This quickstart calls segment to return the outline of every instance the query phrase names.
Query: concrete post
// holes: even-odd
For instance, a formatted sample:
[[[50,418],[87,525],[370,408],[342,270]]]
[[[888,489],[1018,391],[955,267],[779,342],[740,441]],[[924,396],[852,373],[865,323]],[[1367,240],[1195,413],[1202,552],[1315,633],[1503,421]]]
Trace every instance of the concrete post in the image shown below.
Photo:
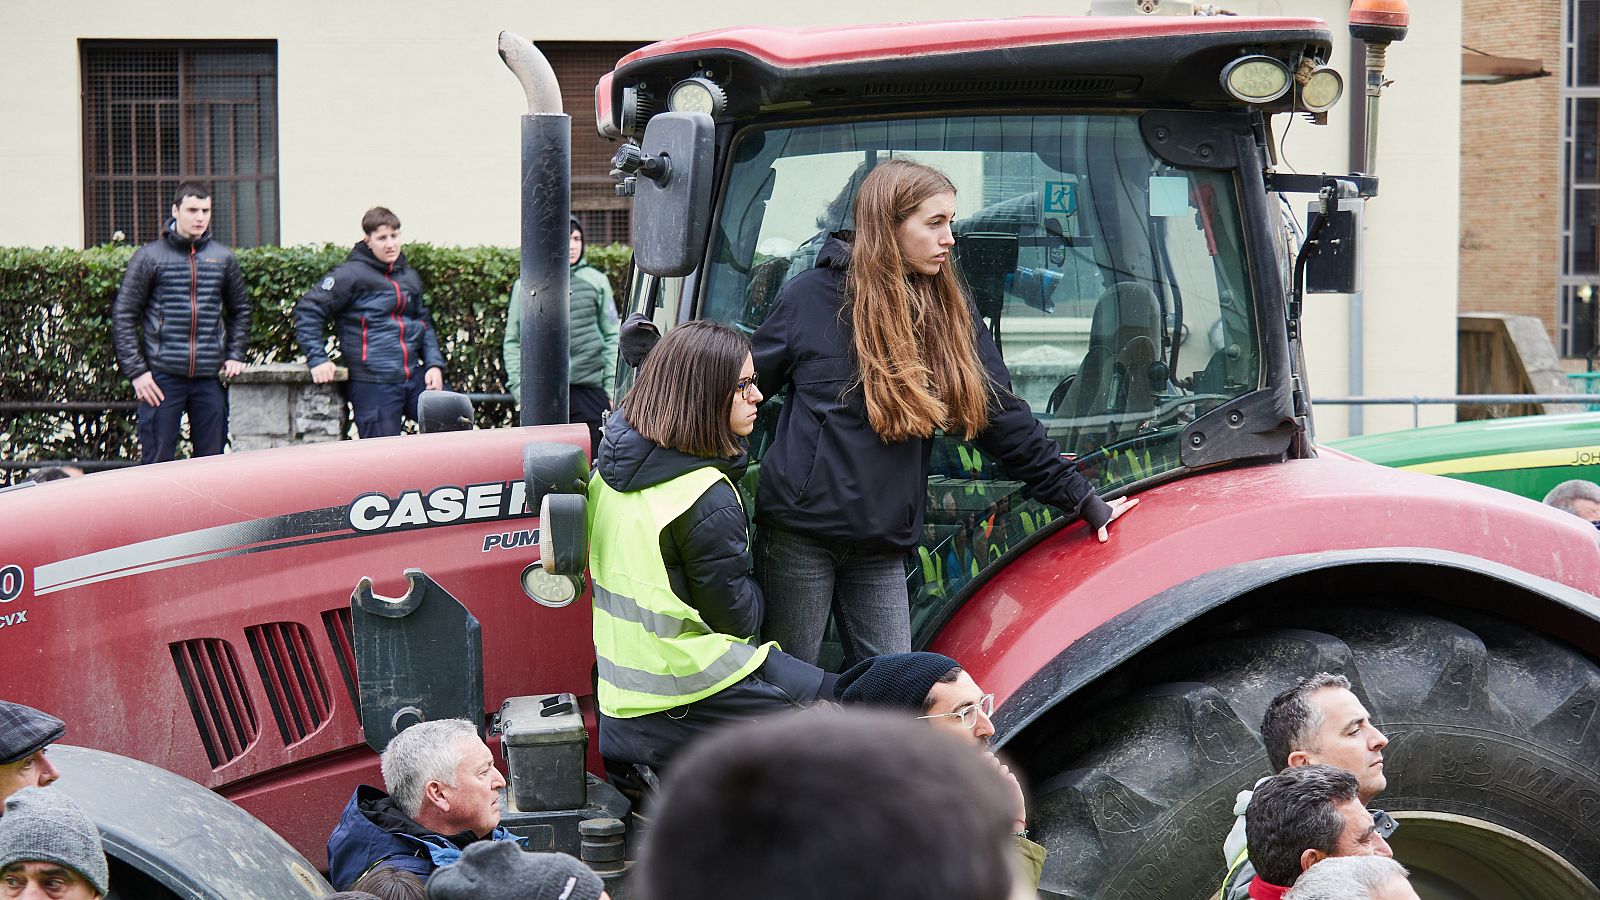
[[[296,363],[251,365],[230,382],[229,401],[231,449],[236,452],[306,443],[342,440],[348,431],[349,420],[341,382],[347,381],[347,369],[337,368],[335,383],[314,384],[307,366]]]

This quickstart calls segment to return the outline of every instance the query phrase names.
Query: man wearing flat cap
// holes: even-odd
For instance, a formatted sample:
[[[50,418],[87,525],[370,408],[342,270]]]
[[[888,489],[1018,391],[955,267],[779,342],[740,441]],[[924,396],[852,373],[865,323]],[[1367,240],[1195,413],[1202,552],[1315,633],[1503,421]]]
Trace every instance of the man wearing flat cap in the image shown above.
[[[109,869],[97,828],[70,798],[61,792],[31,787],[19,790],[4,801],[5,815],[0,818],[0,894],[6,897],[48,897],[52,900],[91,900],[109,893]]]
[[[0,810],[5,799],[19,790],[29,787],[45,787],[57,780],[60,774],[46,757],[46,747],[64,737],[65,725],[61,719],[27,706],[0,700]]]
[[[954,659],[941,654],[924,651],[881,655],[865,659],[839,676],[834,693],[843,705],[874,706],[914,713],[917,718],[975,743],[1014,789],[1015,817],[1013,824],[1018,854],[1033,885],[1037,888],[1046,854],[1046,848],[1027,839],[1025,795],[1015,775],[989,751],[989,741],[995,731],[991,717],[994,706],[993,694],[985,693]]]

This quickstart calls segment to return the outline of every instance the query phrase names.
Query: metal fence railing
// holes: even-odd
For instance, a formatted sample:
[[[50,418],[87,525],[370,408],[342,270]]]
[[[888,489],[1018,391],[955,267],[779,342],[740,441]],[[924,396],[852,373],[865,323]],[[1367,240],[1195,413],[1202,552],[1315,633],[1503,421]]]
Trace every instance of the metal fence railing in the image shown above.
[[[1331,405],[1410,405],[1413,410],[1413,427],[1419,427],[1420,409],[1421,405],[1464,405],[1468,406],[1523,405],[1532,404],[1582,406],[1595,399],[1589,395],[1572,393],[1568,394],[1492,394],[1392,397],[1361,396],[1355,397],[1317,397],[1312,400],[1314,406]]]

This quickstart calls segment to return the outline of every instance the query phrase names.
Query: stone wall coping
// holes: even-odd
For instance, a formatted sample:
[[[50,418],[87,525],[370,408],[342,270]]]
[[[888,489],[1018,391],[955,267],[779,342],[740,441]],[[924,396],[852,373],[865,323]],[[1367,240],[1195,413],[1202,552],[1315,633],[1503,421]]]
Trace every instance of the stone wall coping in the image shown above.
[[[307,384],[312,383],[311,371],[302,363],[249,364],[243,373],[229,380],[229,384]],[[334,382],[343,382],[348,380],[348,369],[342,366],[335,369]]]

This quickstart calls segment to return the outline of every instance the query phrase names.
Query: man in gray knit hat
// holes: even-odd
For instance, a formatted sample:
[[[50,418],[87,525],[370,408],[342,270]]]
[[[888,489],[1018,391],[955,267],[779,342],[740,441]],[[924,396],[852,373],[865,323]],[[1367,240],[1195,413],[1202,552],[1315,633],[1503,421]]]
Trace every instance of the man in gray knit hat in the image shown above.
[[[43,896],[58,900],[89,900],[109,893],[109,870],[97,828],[65,793],[26,787],[5,800],[6,815],[0,819],[0,884],[7,897]]]
[[[428,882],[428,897],[432,900],[610,900],[601,879],[581,861],[567,854],[552,852],[525,852],[510,841],[477,842],[465,850],[457,863],[438,870]]]
[[[65,725],[61,719],[24,705],[0,700],[0,804],[13,793],[27,787],[45,787],[57,780],[59,773],[46,757],[46,747],[64,737]]]

